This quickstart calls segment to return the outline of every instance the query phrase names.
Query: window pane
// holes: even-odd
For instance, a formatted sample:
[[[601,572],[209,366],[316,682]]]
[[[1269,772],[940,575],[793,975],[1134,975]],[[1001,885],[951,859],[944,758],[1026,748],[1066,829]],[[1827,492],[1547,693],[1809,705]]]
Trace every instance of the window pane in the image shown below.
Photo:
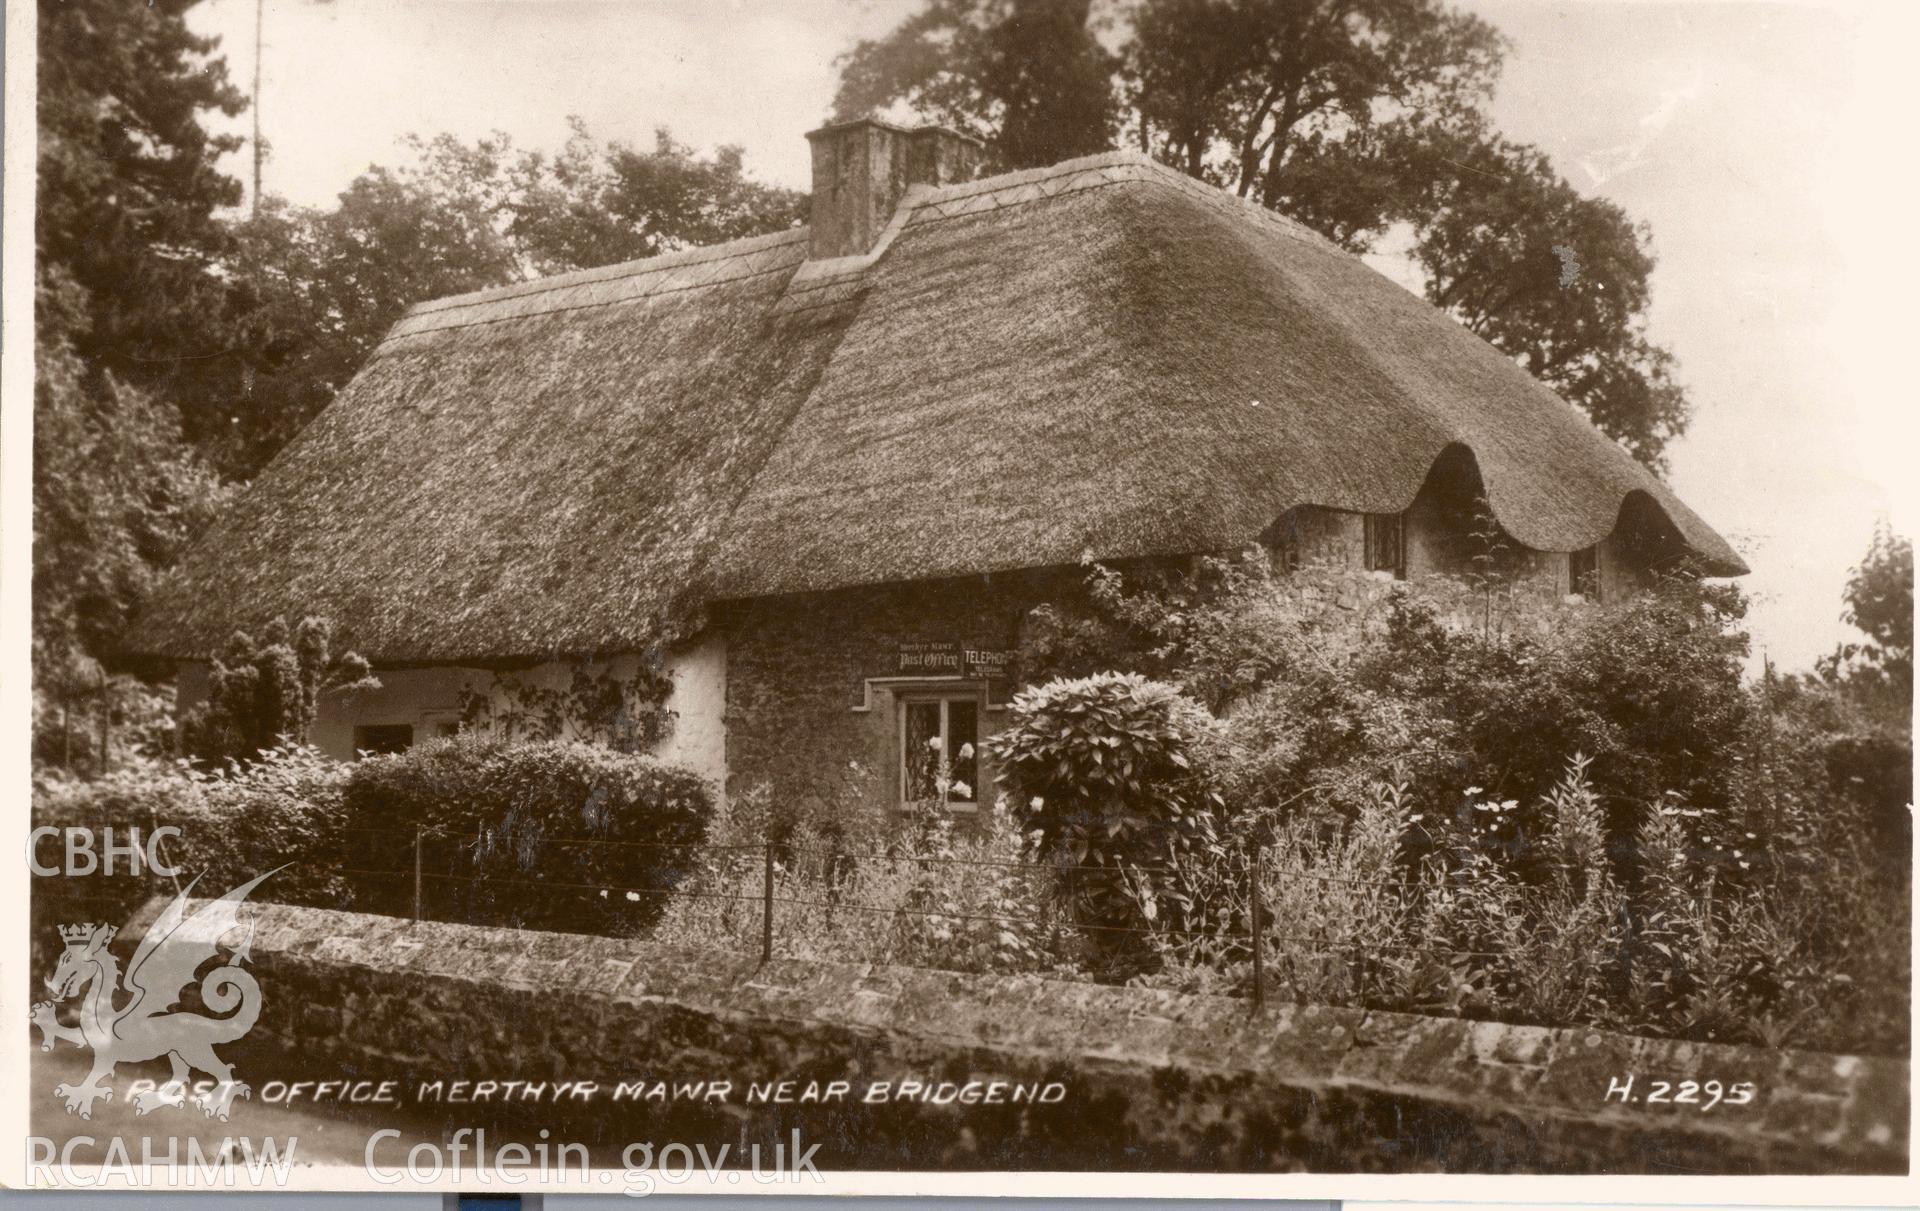
[[[938,752],[933,743],[940,738],[940,702],[909,702],[904,708],[902,800],[908,802],[937,798],[935,783]]]
[[[951,789],[948,799],[969,803],[976,802],[978,797],[978,758],[975,749],[978,740],[977,717],[977,703],[970,699],[957,699],[948,701],[948,750],[951,755],[950,778],[959,785]]]

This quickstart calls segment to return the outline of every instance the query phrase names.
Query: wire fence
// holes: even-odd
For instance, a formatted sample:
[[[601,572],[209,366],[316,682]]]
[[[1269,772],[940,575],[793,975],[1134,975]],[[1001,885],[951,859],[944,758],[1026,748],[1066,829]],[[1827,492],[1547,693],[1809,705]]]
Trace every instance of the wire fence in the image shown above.
[[[1455,960],[1495,960],[1512,957],[1505,951],[1352,939],[1275,940],[1277,920],[1265,903],[1267,882],[1378,889],[1400,896],[1444,890],[1445,883],[1329,874],[1271,862],[1258,844],[1247,847],[1237,890],[1245,897],[1244,927],[1183,928],[1163,923],[1140,925],[939,907],[867,903],[830,894],[827,898],[787,894],[779,885],[800,858],[811,857],[832,865],[867,862],[910,863],[924,868],[957,867],[997,869],[1067,882],[1069,900],[1076,894],[1076,880],[1096,878],[1114,883],[1131,877],[1191,874],[1176,866],[1011,860],[912,853],[898,848],[881,853],[779,843],[642,842],[600,838],[541,837],[527,838],[424,827],[413,829],[346,828],[351,836],[400,841],[384,850],[385,857],[411,857],[410,867],[347,862],[327,869],[343,877],[411,883],[412,919],[426,919],[431,902],[430,883],[528,889],[543,893],[585,893],[604,900],[710,903],[754,910],[760,918],[760,962],[774,959],[787,909],[919,918],[945,923],[962,922],[1102,936],[1193,940],[1243,952],[1251,958],[1253,1011],[1265,1009],[1270,946],[1285,963],[1316,958],[1363,965],[1389,954]],[[471,857],[498,845],[529,852],[648,853],[667,858],[679,881],[672,885],[593,877],[594,871],[541,872],[521,864],[512,874],[429,869],[428,856],[432,840],[472,843]],[[698,860],[714,856],[751,865],[730,871],[726,892],[683,885]],[[1098,979],[1141,970],[1138,958],[1075,969]],[[739,890],[752,865],[760,867],[757,894]]]

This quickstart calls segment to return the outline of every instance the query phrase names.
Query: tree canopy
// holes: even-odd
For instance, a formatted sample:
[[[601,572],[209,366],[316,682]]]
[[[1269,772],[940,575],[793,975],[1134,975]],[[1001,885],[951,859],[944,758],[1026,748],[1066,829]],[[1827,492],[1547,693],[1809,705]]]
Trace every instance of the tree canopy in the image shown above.
[[[1437,0],[1047,0],[927,0],[886,36],[861,42],[843,59],[838,116],[897,106],[983,136],[1005,169],[1036,166],[1126,143],[1194,176],[1302,220],[1354,252],[1374,250],[1389,235],[1406,235],[1427,296],[1557,390],[1639,458],[1660,469],[1665,444],[1685,428],[1688,409],[1669,354],[1645,333],[1652,236],[1609,201],[1579,195],[1539,150],[1502,139],[1486,115],[1508,44],[1492,25]]]
[[[1851,571],[1843,593],[1842,620],[1863,633],[1864,641],[1845,643],[1820,662],[1821,672],[1830,679],[1847,684],[1867,696],[1888,701],[1902,716],[1909,716],[1913,686],[1914,598],[1914,566],[1911,540],[1894,532],[1884,519],[1877,524],[1866,555]]]
[[[222,501],[224,489],[184,441],[174,394],[185,368],[223,348],[224,289],[220,265],[231,244],[218,210],[240,200],[239,184],[216,169],[217,157],[238,144],[208,135],[200,119],[208,111],[235,113],[241,104],[209,42],[192,35],[183,21],[186,0],[137,5],[104,0],[40,4],[35,304],[33,651],[37,685],[74,683],[65,670],[95,665],[92,656],[107,654],[155,569],[165,565]]]
[[[219,352],[219,337],[208,332],[208,318],[222,312],[219,262],[229,246],[229,231],[217,213],[240,202],[241,184],[218,169],[218,158],[241,145],[235,137],[210,135],[202,123],[203,113],[241,113],[245,98],[230,85],[212,40],[192,35],[183,18],[195,0],[131,4],[118,0],[65,0],[38,6],[39,71],[36,242],[39,267],[62,273],[81,292],[85,323],[72,325],[65,336],[91,372],[108,372],[141,386],[164,388],[184,362]]]
[[[989,140],[996,166],[1008,170],[1044,165],[1109,148],[1117,129],[1119,107],[1114,78],[1120,62],[1102,46],[1090,25],[1092,0],[931,0],[885,38],[860,42],[846,58],[834,109],[839,116],[851,117],[904,100],[923,116]]]

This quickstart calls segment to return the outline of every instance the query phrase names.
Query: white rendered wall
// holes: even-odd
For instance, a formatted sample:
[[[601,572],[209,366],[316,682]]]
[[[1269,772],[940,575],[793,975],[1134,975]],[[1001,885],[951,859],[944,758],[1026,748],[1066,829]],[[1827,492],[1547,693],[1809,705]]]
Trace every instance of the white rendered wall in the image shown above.
[[[339,760],[353,759],[355,727],[405,724],[413,727],[416,743],[459,721],[463,691],[485,691],[496,683],[496,673],[485,668],[436,666],[424,668],[377,669],[380,689],[324,696],[308,739],[318,748]],[[666,706],[675,716],[672,728],[654,755],[688,766],[710,780],[717,790],[724,788],[726,773],[724,707],[726,692],[726,649],[723,635],[710,630],[668,652],[666,670],[674,685]],[[623,681],[635,675],[643,658],[634,653],[587,662],[548,662],[508,673],[527,686],[566,691],[577,666]],[[182,716],[207,698],[208,665],[185,661],[176,672],[178,710]]]

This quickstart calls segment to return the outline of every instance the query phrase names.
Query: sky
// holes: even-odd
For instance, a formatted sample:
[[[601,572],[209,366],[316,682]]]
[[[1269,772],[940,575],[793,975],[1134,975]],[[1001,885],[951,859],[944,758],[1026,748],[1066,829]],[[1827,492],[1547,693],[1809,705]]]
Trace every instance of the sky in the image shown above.
[[[1893,292],[1916,279],[1914,252],[1896,233],[1913,208],[1911,103],[1903,97],[1918,6],[1886,3],[1753,4],[1718,0],[1463,0],[1513,42],[1492,113],[1506,136],[1542,146],[1578,189],[1612,199],[1650,227],[1656,257],[1649,331],[1673,350],[1694,405],[1692,425],[1669,449],[1672,486],[1747,557],[1755,650],[1785,669],[1804,668],[1854,633],[1839,620],[1843,584],[1881,516],[1911,535],[1915,517],[1908,303]],[[266,0],[261,121],[269,151],[265,189],[323,207],[368,165],[402,160],[402,135],[507,133],[522,147],[559,147],[576,113],[598,139],[648,143],[659,125],[700,149],[738,143],[754,176],[800,190],[809,184],[805,133],[826,115],[836,80],[835,58],[859,39],[884,33],[915,7],[913,0]],[[205,0],[188,18],[198,31],[220,36],[233,80],[245,88],[254,72],[254,0]],[[250,171],[245,150],[227,165],[239,177]]]

